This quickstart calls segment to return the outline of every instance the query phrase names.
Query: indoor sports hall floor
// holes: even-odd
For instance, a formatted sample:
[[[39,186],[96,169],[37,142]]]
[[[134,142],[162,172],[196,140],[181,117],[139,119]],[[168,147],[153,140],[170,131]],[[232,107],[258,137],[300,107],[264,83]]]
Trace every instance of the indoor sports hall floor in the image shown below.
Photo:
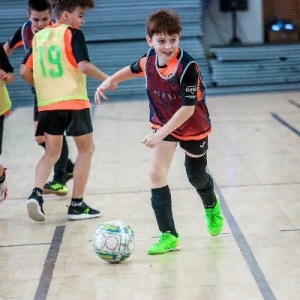
[[[209,170],[215,179],[216,191],[220,197],[225,219],[223,233],[217,237],[212,237],[207,233],[202,205],[199,198],[186,179],[184,167],[184,152],[177,148],[169,176],[169,184],[172,192],[175,222],[182,239],[182,251],[158,256],[148,256],[145,249],[154,242],[159,234],[150,203],[148,172],[148,149],[139,142],[149,131],[147,101],[112,101],[92,108],[96,149],[85,198],[86,202],[103,213],[99,219],[80,221],[66,221],[66,214],[71,192],[65,197],[45,196],[46,222],[36,223],[27,217],[26,200],[32,188],[35,166],[43,151],[33,141],[32,107],[19,107],[6,119],[2,162],[6,165],[10,196],[0,209],[0,299],[75,300],[97,299],[102,300],[132,299],[137,300],[213,300],[268,299],[299,300],[300,289],[300,91],[229,96],[208,96],[207,101],[214,129],[210,139],[209,159]],[[129,259],[119,265],[111,265],[100,259],[93,252],[91,239],[97,226],[103,222],[112,219],[119,219],[129,224],[135,232],[136,238],[135,250]],[[74,143],[70,139],[71,157],[75,157]],[[68,182],[70,191],[72,182]]]

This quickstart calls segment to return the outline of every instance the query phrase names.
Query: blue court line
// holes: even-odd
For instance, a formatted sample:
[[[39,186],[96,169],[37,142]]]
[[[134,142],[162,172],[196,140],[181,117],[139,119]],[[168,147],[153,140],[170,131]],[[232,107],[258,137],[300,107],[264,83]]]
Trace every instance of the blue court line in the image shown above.
[[[35,295],[34,300],[46,300],[52,278],[55,265],[58,254],[64,233],[65,229],[65,226],[57,226],[55,230],[51,244],[45,261],[43,269]]]
[[[221,192],[216,183],[215,186],[215,190],[219,197],[221,204],[223,214],[231,230],[233,236],[245,260],[256,283],[262,295],[264,300],[275,300],[276,298],[265,277],[247,241],[235,219],[227,205]]]
[[[278,121],[283,125],[289,129],[294,133],[299,136],[300,136],[300,131],[295,128],[288,123],[276,114],[275,113],[271,113],[272,117]]]

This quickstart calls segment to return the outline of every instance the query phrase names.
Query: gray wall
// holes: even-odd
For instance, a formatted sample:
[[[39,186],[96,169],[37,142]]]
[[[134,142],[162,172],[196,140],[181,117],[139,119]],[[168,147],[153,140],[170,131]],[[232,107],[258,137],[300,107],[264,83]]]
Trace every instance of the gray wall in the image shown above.
[[[230,11],[225,13],[219,10],[219,0],[210,0],[204,19],[204,32],[203,41],[206,49],[213,45],[226,45],[232,37],[232,19]],[[263,43],[263,5],[262,0],[248,0],[248,11],[243,11],[237,12],[237,36],[239,37],[243,44]]]

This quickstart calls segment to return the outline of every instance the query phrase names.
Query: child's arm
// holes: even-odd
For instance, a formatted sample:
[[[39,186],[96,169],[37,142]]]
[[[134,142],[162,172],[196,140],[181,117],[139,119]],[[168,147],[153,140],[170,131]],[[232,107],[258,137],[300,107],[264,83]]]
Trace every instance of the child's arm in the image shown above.
[[[1,63],[0,76],[0,80],[4,81],[6,83],[10,83],[14,81],[15,79],[14,70],[5,52],[3,47],[1,45],[0,50],[0,59]]]
[[[191,106],[182,106],[172,117],[168,122],[157,131],[156,132],[145,137],[142,141],[147,147],[152,148],[153,148],[161,142],[165,137],[171,133],[180,126],[186,121],[193,115],[195,108],[194,104]]]
[[[89,62],[85,60],[81,61],[77,64],[79,70],[83,73],[90,77],[94,78],[100,81],[103,81],[109,77],[110,76],[106,74],[96,67],[96,66]]]
[[[8,42],[6,42],[3,46],[5,53],[9,56],[13,51],[14,50],[10,48]]]
[[[21,64],[19,71],[20,75],[29,85],[34,86],[33,74],[32,69],[31,69],[25,64]]]
[[[32,49],[30,49],[25,56],[20,66],[19,71],[20,76],[26,81],[29,85],[34,86],[33,71],[33,62],[32,53]]]
[[[0,80],[4,81],[6,83],[11,83],[15,80],[15,76],[14,73],[10,72],[5,72],[4,70],[0,69]]]
[[[117,86],[120,82],[132,79],[138,76],[138,75],[132,72],[130,66],[127,66],[122,69],[106,79],[97,89],[95,95],[95,102],[99,103],[100,105],[101,101],[101,97],[105,99],[106,100],[108,100],[107,96],[105,95],[105,91],[108,90],[115,90]]]
[[[23,45],[22,36],[22,27],[24,26],[20,26],[15,32],[3,46],[4,50],[8,57],[13,51],[14,51],[14,49]]]

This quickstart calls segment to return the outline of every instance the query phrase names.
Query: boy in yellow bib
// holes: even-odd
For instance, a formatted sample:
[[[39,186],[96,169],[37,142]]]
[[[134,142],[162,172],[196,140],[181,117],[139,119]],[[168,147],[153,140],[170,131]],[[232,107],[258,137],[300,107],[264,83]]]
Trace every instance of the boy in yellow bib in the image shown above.
[[[36,89],[38,103],[39,119],[37,130],[45,134],[46,151],[38,163],[36,170],[34,188],[27,201],[27,209],[30,218],[36,221],[45,221],[45,215],[43,209],[43,187],[51,171],[61,152],[63,134],[73,136],[78,152],[73,174],[73,194],[67,217],[71,220],[76,220],[100,217],[100,212],[88,206],[83,200],[85,188],[90,170],[92,156],[94,151],[93,130],[90,114],[90,104],[87,94],[86,75],[102,81],[109,77],[90,62],[84,35],[80,29],[84,22],[84,17],[86,9],[95,7],[94,0],[49,0],[57,23],[55,23],[36,33],[32,42],[32,49],[26,56],[20,69],[21,76]]]
[[[36,32],[41,30],[53,23],[51,19],[52,14],[51,7],[47,0],[28,0],[27,7],[28,15],[29,19],[19,27],[15,32],[3,46],[5,51],[8,56],[13,53],[16,48],[23,46],[26,54],[26,52],[32,48],[32,40]],[[43,192],[49,194],[55,194],[61,196],[68,194],[68,189],[65,183],[73,177],[74,164],[69,157],[69,149],[67,140],[65,134],[63,137],[62,151],[60,157],[54,166],[53,179],[47,182],[43,188]],[[38,120],[38,114],[36,94],[35,89],[31,87],[34,105],[33,110],[34,129],[36,131]],[[41,147],[45,148],[45,143],[44,134],[40,135],[35,135],[35,140]]]

